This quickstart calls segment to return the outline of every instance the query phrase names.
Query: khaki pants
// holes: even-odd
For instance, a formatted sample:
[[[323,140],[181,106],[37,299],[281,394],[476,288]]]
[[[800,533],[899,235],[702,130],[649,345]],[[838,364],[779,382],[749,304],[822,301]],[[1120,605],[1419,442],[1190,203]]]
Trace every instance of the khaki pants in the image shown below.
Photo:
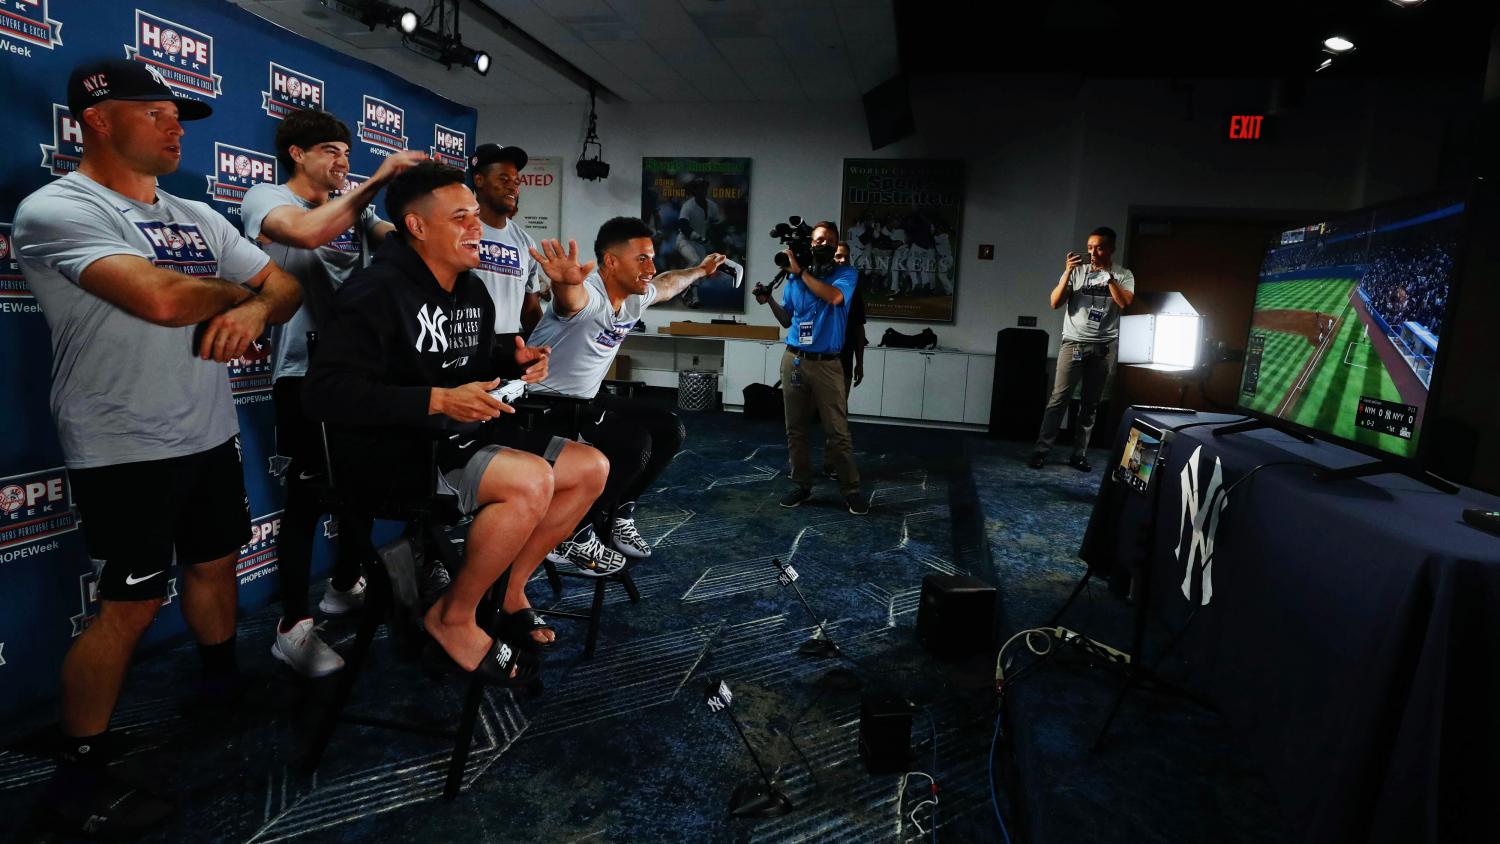
[[[1055,442],[1064,416],[1078,382],[1082,379],[1083,387],[1078,416],[1075,421],[1073,457],[1085,457],[1095,420],[1097,406],[1114,372],[1118,342],[1090,343],[1064,340],[1060,342],[1053,390],[1045,411],[1043,422],[1034,451],[1045,454]]]
[[[809,489],[813,482],[812,466],[808,434],[815,407],[826,435],[825,447],[830,462],[837,470],[841,491],[846,495],[860,491],[859,473],[853,457],[852,439],[849,432],[843,368],[838,358],[823,360],[802,359],[794,366],[795,357],[789,349],[783,353],[780,372],[785,401],[785,417],[793,483]],[[793,382],[794,369],[801,384]]]

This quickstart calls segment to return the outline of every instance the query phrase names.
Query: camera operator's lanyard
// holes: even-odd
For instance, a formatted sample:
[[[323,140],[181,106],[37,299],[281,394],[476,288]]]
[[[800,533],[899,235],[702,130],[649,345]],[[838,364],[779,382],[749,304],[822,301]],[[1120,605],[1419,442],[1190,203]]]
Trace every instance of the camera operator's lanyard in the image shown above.
[[[1083,269],[1084,273],[1084,284],[1083,289],[1092,300],[1088,310],[1088,321],[1096,328],[1101,327],[1107,312],[1108,300],[1103,305],[1099,304],[1100,294],[1093,292],[1093,288],[1089,284],[1089,279],[1093,265],[1085,265]],[[1104,297],[1108,298],[1107,291]]]

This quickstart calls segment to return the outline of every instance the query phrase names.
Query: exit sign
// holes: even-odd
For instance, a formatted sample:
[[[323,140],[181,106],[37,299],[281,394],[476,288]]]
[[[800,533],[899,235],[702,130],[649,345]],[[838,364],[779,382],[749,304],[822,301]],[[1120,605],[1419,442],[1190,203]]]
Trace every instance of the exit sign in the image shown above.
[[[1258,141],[1264,137],[1265,121],[1264,115],[1244,114],[1236,114],[1229,117],[1228,130],[1228,139],[1236,141]]]

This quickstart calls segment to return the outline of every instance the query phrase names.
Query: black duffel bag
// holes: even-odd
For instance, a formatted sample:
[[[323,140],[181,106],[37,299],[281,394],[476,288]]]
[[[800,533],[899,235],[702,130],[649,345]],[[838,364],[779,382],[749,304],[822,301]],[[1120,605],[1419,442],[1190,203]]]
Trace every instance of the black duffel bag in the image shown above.
[[[903,334],[892,328],[887,328],[881,338],[880,346],[890,348],[915,349],[936,349],[938,341],[935,332],[929,327],[917,334],[911,335]]]
[[[758,383],[748,385],[742,390],[744,401],[744,416],[751,418],[784,419],[784,396],[779,380],[774,387]]]

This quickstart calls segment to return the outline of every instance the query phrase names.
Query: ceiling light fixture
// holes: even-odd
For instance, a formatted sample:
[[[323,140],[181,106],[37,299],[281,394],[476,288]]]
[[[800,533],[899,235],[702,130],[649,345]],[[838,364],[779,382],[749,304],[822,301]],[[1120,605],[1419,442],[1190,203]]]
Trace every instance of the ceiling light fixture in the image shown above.
[[[1329,57],[1324,59],[1314,72],[1320,72],[1329,68],[1333,62],[1333,58]]]
[[[591,84],[590,89],[590,111],[588,128],[579,159],[576,164],[576,173],[579,178],[587,181],[607,179],[611,166],[602,160],[602,145],[597,134],[597,115],[595,109],[595,92]],[[597,148],[593,158],[587,157],[591,145]]]
[[[1350,40],[1344,37],[1337,35],[1333,35],[1323,41],[1323,50],[1333,55],[1346,55],[1354,51],[1355,47],[1354,43]]]
[[[1415,7],[1423,4],[1426,0],[1390,0],[1393,4],[1403,8]]]
[[[408,7],[396,7],[379,0],[371,0],[360,7],[357,16],[373,28],[377,24],[383,24],[399,31],[402,35],[402,45],[451,69],[455,65],[469,67],[481,75],[487,75],[492,65],[492,57],[485,51],[472,48],[463,44],[459,29],[458,0],[435,0],[424,18]],[[350,0],[330,0],[343,10],[350,5]]]

